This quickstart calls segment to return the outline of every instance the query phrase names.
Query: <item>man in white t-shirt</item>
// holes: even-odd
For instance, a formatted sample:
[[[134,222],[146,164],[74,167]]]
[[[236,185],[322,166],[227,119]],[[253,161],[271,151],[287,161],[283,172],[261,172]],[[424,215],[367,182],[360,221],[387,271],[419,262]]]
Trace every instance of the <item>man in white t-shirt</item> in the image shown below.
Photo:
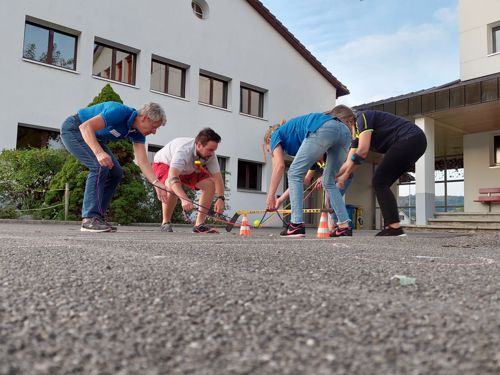
[[[180,185],[184,185],[197,190],[201,190],[197,217],[193,232],[198,233],[218,233],[218,231],[204,224],[208,209],[211,205],[215,194],[215,202],[214,211],[220,214],[224,211],[224,182],[215,152],[221,140],[220,136],[210,128],[205,128],[200,131],[196,138],[177,138],[171,141],[155,154],[153,165],[157,180],[165,184],[174,194],[168,193],[167,203],[162,203],[162,223],[161,230],[165,232],[173,232],[171,218],[178,199],[180,197],[183,210],[187,213],[196,207]]]

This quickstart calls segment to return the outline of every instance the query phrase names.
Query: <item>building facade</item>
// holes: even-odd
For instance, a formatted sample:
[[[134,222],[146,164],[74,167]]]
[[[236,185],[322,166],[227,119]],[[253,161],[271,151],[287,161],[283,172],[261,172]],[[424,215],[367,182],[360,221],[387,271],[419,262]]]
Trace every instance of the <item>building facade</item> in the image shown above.
[[[447,200],[447,187],[451,184],[454,171],[463,171],[461,182],[463,186],[463,210],[467,213],[488,213],[490,208],[487,204],[476,202],[480,188],[500,187],[500,2],[496,0],[483,0],[479,6],[476,0],[459,0],[460,60],[460,76],[457,80],[441,86],[380,101],[357,106],[357,110],[372,109],[381,110],[409,118],[425,130],[428,141],[428,147],[424,156],[417,162],[415,170],[416,210],[416,224],[426,224],[428,219],[432,217],[436,209],[435,193],[438,188]],[[364,184],[370,182],[372,171],[376,166],[377,156],[372,154],[373,163],[365,166],[361,184],[354,183],[346,195],[348,201],[368,208],[367,215],[376,226],[380,225],[374,197],[370,195]],[[500,212],[500,205],[494,203],[491,207],[491,212]]]
[[[109,83],[127,105],[135,107],[150,101],[161,103],[167,114],[167,125],[147,140],[151,154],[175,137],[196,135],[201,128],[210,126],[223,137],[218,150],[222,167],[227,171],[230,210],[264,208],[266,191],[271,173],[271,163],[264,160],[262,141],[265,130],[280,119],[316,111],[324,111],[334,106],[338,96],[348,94],[347,88],[316,60],[298,40],[257,0],[179,0],[138,2],[130,1],[19,0],[14,2],[4,0],[0,5],[0,24],[3,49],[0,73],[1,83],[0,100],[4,107],[1,128],[0,149],[30,146],[56,145],[60,125],[64,119],[86,105]]]

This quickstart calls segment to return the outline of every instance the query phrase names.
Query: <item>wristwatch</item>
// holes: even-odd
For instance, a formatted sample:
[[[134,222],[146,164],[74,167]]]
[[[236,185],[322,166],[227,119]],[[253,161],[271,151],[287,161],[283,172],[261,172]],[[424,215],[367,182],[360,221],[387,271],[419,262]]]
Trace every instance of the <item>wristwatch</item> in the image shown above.
[[[216,196],[216,200],[221,199],[223,201],[225,201],[225,197],[222,195],[218,196]]]

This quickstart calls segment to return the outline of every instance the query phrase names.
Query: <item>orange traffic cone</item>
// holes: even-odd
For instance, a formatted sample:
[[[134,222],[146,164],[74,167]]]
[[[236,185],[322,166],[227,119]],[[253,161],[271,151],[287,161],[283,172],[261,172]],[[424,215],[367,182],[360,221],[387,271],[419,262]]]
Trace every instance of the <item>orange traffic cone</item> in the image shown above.
[[[319,224],[317,232],[317,238],[329,238],[328,220],[327,213],[328,212],[322,212],[321,215]]]
[[[247,236],[251,234],[250,227],[248,223],[248,215],[244,213],[243,215],[242,222],[240,229],[240,235],[245,236]]]

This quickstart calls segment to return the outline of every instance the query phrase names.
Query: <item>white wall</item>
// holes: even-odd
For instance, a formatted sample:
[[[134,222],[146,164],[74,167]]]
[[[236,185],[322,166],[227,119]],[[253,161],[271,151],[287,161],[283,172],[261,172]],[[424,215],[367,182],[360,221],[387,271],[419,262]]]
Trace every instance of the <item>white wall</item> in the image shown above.
[[[492,54],[491,45],[491,25],[500,26],[500,0],[460,0],[460,80],[467,80],[499,72],[500,70],[500,53]]]
[[[189,1],[181,0],[134,2],[88,0],[83,2],[71,0],[18,0],[0,2],[0,35],[3,47],[0,74],[0,102],[5,106],[1,126],[0,149],[16,147],[17,125],[21,123],[57,129],[65,118],[88,104],[108,81],[92,78],[92,65],[94,38],[98,37],[139,50],[135,87],[112,82],[112,87],[129,106],[138,106],[145,102],[156,101],[165,107],[168,120],[167,126],[147,139],[151,144],[161,145],[178,136],[194,136],[201,127],[211,126],[223,137],[218,154],[229,157],[230,184],[231,194],[228,204],[234,209],[263,208],[265,200],[264,193],[236,192],[237,158],[264,162],[261,146],[264,130],[282,117],[288,118],[313,111],[323,111],[335,105],[336,89],[306,61],[244,0],[211,0],[209,18],[203,21],[194,16]],[[77,72],[71,72],[22,60],[25,17],[29,16],[79,31]],[[190,65],[187,73],[186,98],[182,99],[150,92],[150,67],[152,54]],[[228,111],[198,104],[198,74],[201,69],[231,78],[229,88]],[[239,114],[239,87],[241,81],[269,90],[265,100],[264,120]],[[267,190],[271,167],[267,162],[262,190]]]
[[[500,135],[500,131],[492,132],[472,134],[464,136],[464,198],[465,196],[464,208],[465,212],[488,212],[488,205],[472,201],[478,197],[478,192],[479,188],[500,187],[500,167],[491,167],[492,163],[493,135]],[[500,212],[500,204],[492,204],[491,212]]]

